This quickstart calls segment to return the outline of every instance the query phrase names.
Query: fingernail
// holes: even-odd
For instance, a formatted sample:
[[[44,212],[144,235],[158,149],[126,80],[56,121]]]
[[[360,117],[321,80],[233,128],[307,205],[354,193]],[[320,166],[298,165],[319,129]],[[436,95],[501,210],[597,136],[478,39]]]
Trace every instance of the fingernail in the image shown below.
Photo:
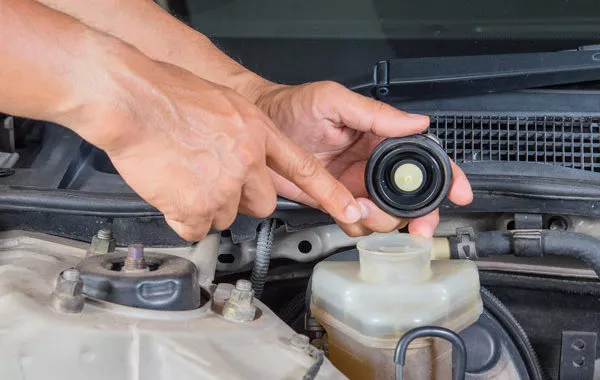
[[[418,114],[414,114],[408,113],[407,112],[406,117],[413,119],[421,119],[425,121],[425,120],[429,121],[429,117],[424,115]]]
[[[367,206],[362,202],[359,200],[358,202],[360,206],[361,211],[361,215],[362,219],[366,219],[367,218],[369,214],[369,210]]]
[[[362,215],[360,208],[353,204],[351,204],[346,207],[345,212],[345,216],[347,219],[347,223],[353,223],[357,222],[361,219]]]

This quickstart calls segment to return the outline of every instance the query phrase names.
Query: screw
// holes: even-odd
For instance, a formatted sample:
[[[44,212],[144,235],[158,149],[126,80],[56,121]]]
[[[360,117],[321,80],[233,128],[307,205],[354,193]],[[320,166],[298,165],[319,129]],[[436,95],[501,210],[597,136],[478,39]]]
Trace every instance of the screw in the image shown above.
[[[112,239],[113,235],[111,230],[107,229],[100,229],[97,233],[96,237],[97,236],[100,239],[104,240],[108,240]]]
[[[144,258],[144,248],[142,244],[131,244],[128,248],[128,253],[123,266],[122,271],[130,273],[135,272],[139,272],[148,271],[149,269],[146,262]]]
[[[85,300],[83,292],[83,282],[79,270],[73,268],[65,270],[59,275],[55,289],[51,296],[50,303],[50,307],[55,311],[61,313],[79,313],[83,309]]]
[[[252,284],[250,281],[241,279],[237,281],[235,287],[237,290],[244,291],[248,291],[252,290]]]

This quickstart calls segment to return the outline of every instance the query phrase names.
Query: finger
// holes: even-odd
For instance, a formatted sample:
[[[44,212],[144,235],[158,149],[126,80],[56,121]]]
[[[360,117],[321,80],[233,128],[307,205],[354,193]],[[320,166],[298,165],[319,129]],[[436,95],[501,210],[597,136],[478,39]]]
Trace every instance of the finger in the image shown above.
[[[469,182],[466,176],[461,168],[455,163],[452,160],[451,162],[453,173],[452,185],[449,192],[448,197],[451,201],[457,205],[463,206],[467,205],[471,203],[473,199],[473,195],[471,187]]]
[[[202,240],[208,233],[210,229],[210,224],[207,222],[203,224],[199,224],[195,226],[191,226],[178,221],[172,220],[174,219],[165,218],[166,223],[181,237],[185,240],[190,242],[194,242]]]
[[[345,224],[357,223],[362,217],[361,209],[349,190],[332,176],[315,156],[309,153],[305,152],[276,130],[270,130],[267,143],[267,163],[276,172],[291,181],[319,204],[334,218]]]
[[[439,222],[439,210],[437,209],[432,212],[422,217],[416,218],[409,222],[409,233],[418,235],[430,238],[434,235],[435,229]]]
[[[314,199],[303,192],[300,188],[277,173],[269,169],[269,173],[275,185],[278,194],[290,200],[301,203],[313,208],[318,208],[321,206]]]
[[[337,223],[344,232],[350,237],[357,237],[364,236],[368,235],[372,233],[372,231],[360,223],[357,223],[347,224],[336,220]]]
[[[345,185],[355,197],[367,197],[368,195],[365,182],[365,173],[367,161],[364,160],[362,161],[355,162],[348,167],[339,178],[339,181]]]
[[[377,232],[390,232],[400,228],[407,223],[402,219],[389,215],[375,205],[371,200],[364,198],[357,199],[363,210],[363,215],[367,215],[361,221],[362,225],[372,231]]]
[[[221,231],[226,229],[232,225],[238,213],[238,208],[240,205],[241,193],[242,189],[232,194],[228,195],[227,200],[215,213],[212,222],[212,227],[214,230]]]
[[[241,196],[239,211],[244,214],[260,218],[265,218],[271,215],[275,210],[277,202],[277,194],[272,180],[266,166],[262,166],[250,174],[243,188]]]
[[[320,101],[321,107],[326,107],[322,112],[324,116],[337,123],[341,123],[350,128],[365,132],[370,132],[382,137],[400,137],[420,133],[428,127],[430,122],[428,117],[423,115],[409,114],[382,102],[358,94],[340,85],[332,84],[322,90],[322,95],[327,101]]]

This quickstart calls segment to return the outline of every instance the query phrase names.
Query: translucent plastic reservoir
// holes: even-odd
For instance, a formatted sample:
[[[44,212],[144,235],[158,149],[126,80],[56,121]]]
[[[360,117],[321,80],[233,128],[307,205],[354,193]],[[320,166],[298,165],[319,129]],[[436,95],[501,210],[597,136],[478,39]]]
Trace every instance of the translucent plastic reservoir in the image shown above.
[[[360,258],[359,262],[347,262],[326,261],[317,265],[313,274],[311,308],[313,315],[328,332],[330,360],[351,379],[394,379],[393,351],[398,340],[404,333],[415,327],[427,325],[443,326],[458,332],[475,322],[482,312],[482,304],[479,292],[479,279],[476,265],[470,261],[430,260],[432,240],[405,234],[373,235],[360,241],[357,246]],[[449,345],[431,340],[423,340],[414,342],[409,351],[405,379],[449,379],[451,374],[451,353]]]

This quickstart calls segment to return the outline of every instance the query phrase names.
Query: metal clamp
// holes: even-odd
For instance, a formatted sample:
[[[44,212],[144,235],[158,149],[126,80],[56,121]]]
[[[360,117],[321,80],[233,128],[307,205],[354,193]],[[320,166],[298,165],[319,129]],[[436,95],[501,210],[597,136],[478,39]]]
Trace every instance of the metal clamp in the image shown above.
[[[475,237],[474,229],[471,227],[464,227],[462,228],[456,228],[456,234],[458,239],[457,248],[457,253],[460,259],[468,259],[473,260],[478,258],[476,246],[474,239]]]
[[[510,232],[512,241],[514,254],[517,256],[526,257],[540,257],[540,252],[544,252],[542,240],[542,230],[515,230]]]

